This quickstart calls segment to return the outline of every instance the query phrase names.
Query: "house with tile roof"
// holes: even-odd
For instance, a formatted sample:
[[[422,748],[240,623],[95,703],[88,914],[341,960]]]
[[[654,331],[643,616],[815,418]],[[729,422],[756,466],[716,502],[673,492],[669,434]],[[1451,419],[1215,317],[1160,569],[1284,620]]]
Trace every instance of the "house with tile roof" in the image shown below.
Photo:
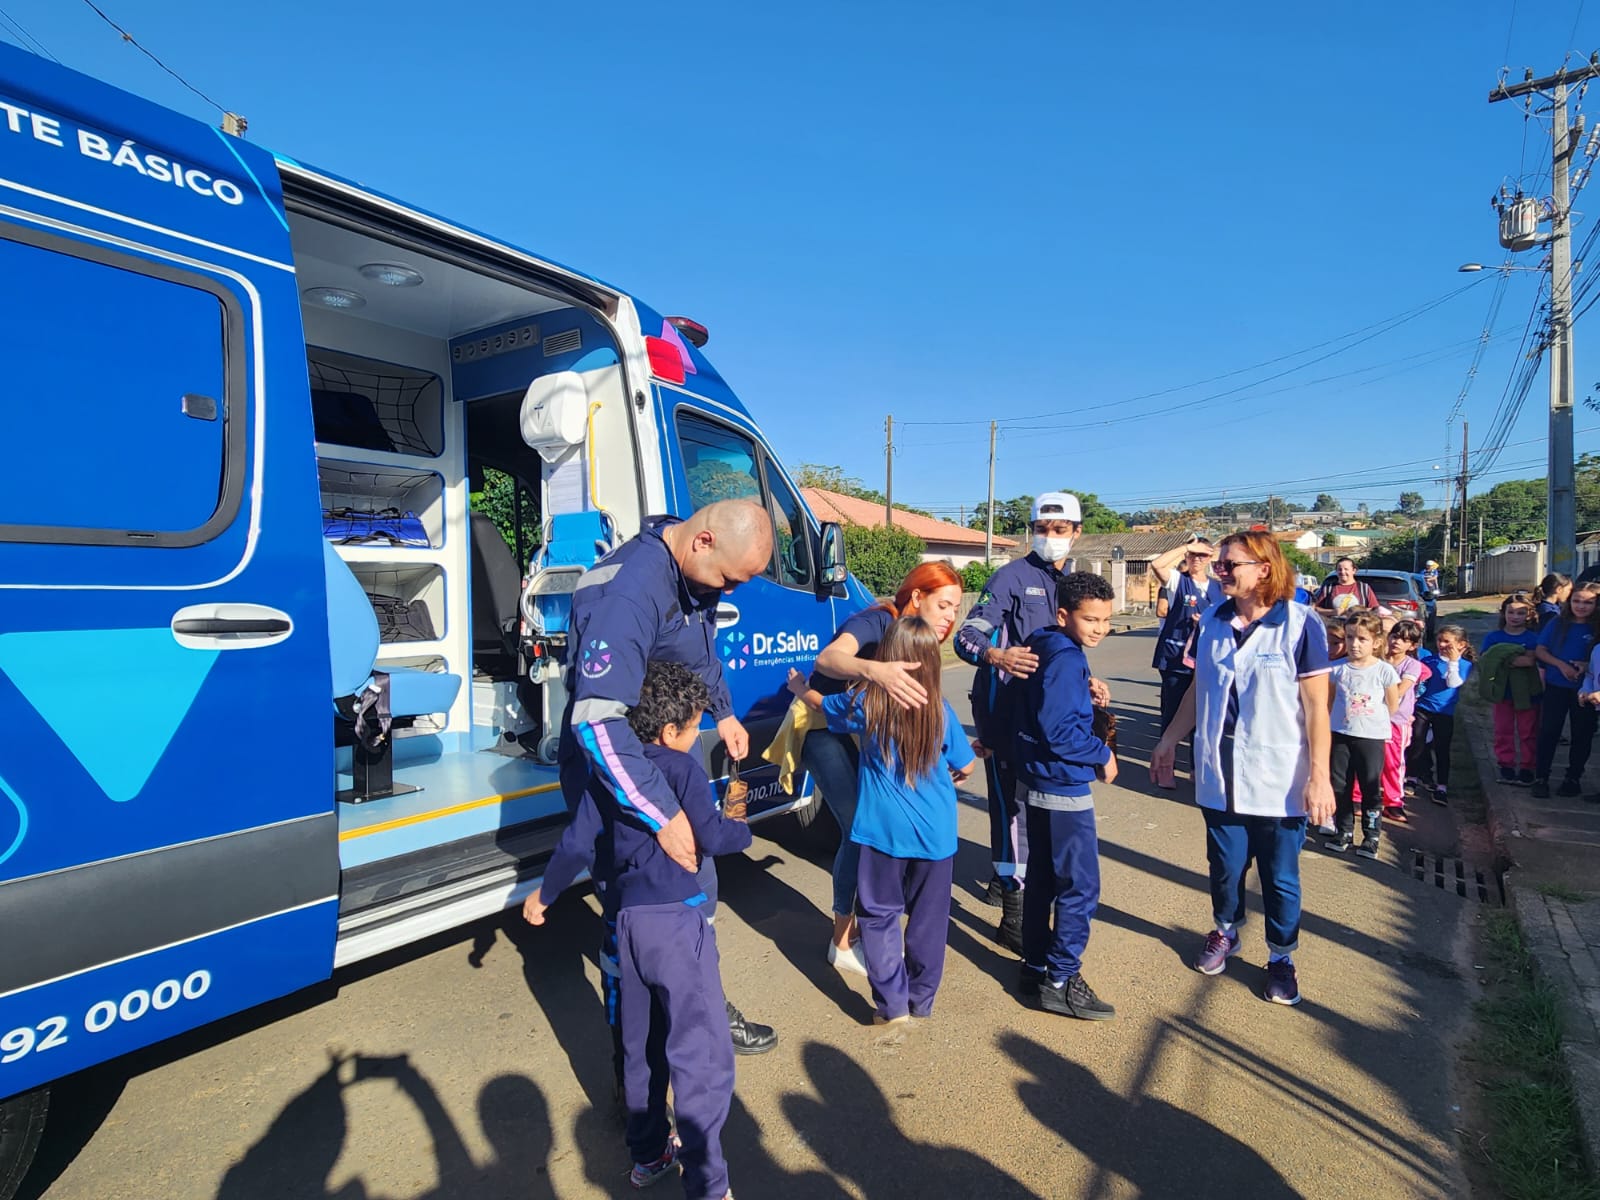
[[[920,538],[926,545],[923,561],[947,560],[958,569],[971,563],[984,561],[985,532],[896,508],[894,512],[894,524]],[[818,520],[869,527],[880,527],[884,524],[885,510],[882,504],[815,487],[801,488],[805,502]],[[997,534],[993,540],[995,561],[1004,561],[1019,544],[1014,540]]]

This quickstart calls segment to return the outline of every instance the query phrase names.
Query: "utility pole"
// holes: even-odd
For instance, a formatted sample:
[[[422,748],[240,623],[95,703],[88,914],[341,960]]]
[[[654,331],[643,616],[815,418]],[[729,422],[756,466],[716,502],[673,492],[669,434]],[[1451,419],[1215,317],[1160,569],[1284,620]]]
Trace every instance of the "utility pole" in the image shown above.
[[[994,509],[995,498],[994,487],[995,454],[997,422],[991,421],[989,442],[988,485],[986,519],[985,564],[992,563],[993,555]]]
[[[893,423],[892,413],[886,417],[886,468],[885,509],[885,528],[891,528],[894,523],[894,518],[892,502]]]
[[[1276,496],[1269,494],[1267,505],[1267,524],[1269,535],[1275,531],[1275,504]]]
[[[1484,516],[1481,510],[1478,525],[1478,557],[1482,557],[1484,553]]]
[[[1553,90],[1553,189],[1549,236],[1551,289],[1548,459],[1547,476],[1548,515],[1547,544],[1550,571],[1571,575],[1575,569],[1575,495],[1573,439],[1574,369],[1571,329],[1570,165],[1575,138],[1567,116],[1567,87],[1600,76],[1600,56],[1592,55],[1588,65],[1569,71],[1564,69],[1542,79],[1528,79],[1509,87],[1502,83],[1489,93],[1489,103]]]
[[[1469,546],[1467,534],[1468,484],[1468,422],[1463,420],[1463,429],[1461,469],[1459,478],[1460,490],[1460,524],[1458,558],[1462,569],[1457,571],[1457,594],[1465,594],[1464,569]]]

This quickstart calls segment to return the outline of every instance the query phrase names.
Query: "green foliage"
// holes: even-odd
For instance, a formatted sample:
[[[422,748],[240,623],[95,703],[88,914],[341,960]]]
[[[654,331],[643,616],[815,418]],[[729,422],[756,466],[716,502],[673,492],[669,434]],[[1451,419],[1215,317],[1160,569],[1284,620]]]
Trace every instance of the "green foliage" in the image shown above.
[[[1424,506],[1424,500],[1420,493],[1413,491],[1407,491],[1400,494],[1397,507],[1399,512],[1405,516],[1415,518],[1423,512]]]
[[[967,592],[982,592],[989,579],[998,567],[979,561],[975,561],[962,568],[960,572],[963,582],[963,590]]]
[[[846,548],[846,562],[849,569],[874,596],[892,595],[909,572],[921,562],[927,546],[921,539],[899,527],[870,527],[846,524],[842,527]]]
[[[720,460],[703,460],[687,471],[689,490],[697,508],[722,500],[748,498],[760,499],[759,487],[755,479],[745,470],[738,469]]]
[[[791,475],[797,487],[812,487],[868,501],[880,505],[887,504],[884,492],[865,486],[859,478],[846,475],[841,466],[806,463],[801,463]],[[895,504],[895,509],[932,517],[930,512],[904,504]]]
[[[1009,536],[1024,535],[1028,532],[1031,521],[1031,509],[1034,497],[1030,495],[1022,495],[1006,500],[997,500],[995,504],[994,533]],[[975,505],[973,517],[967,522],[970,528],[982,530],[986,528],[988,504],[984,501]]]
[[[1071,491],[1081,502],[1083,521],[1083,534],[1097,534],[1125,532],[1128,527],[1122,517],[1102,503],[1095,493]]]
[[[1315,500],[1311,512],[1343,512],[1342,505],[1335,497],[1325,493],[1319,493]]]
[[[1279,544],[1285,557],[1297,573],[1313,576],[1320,581],[1328,569],[1305,552],[1291,545],[1285,544]]]
[[[517,518],[517,494],[519,487],[511,475],[492,467],[484,467],[484,490],[470,494],[470,511],[484,513],[491,519],[502,534],[520,566],[526,567],[534,551],[541,543],[541,527],[538,500],[525,486],[521,488],[521,527],[519,532]]]

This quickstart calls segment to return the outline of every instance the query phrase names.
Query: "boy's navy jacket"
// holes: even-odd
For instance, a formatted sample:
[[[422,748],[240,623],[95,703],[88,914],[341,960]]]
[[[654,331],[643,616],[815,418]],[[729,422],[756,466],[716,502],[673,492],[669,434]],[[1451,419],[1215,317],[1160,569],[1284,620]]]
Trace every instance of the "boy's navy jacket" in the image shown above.
[[[1016,685],[1021,693],[1017,707],[1016,762],[1019,781],[1030,790],[1063,796],[1087,796],[1098,767],[1106,764],[1112,755],[1107,744],[1093,734],[1093,709],[1089,688],[1091,674],[1085,652],[1061,627],[1052,625],[1031,634],[1026,643],[1040,661],[1036,672]]]
[[[603,883],[615,908],[679,902],[694,906],[708,900],[695,875],[684,870],[660,849],[655,831],[630,810],[621,809],[603,780],[593,780],[547,867],[540,892],[547,905],[588,869],[599,884]],[[748,824],[723,818],[714,798],[708,776],[699,762],[686,754],[658,744],[645,744],[643,753],[668,782],[692,828],[698,850],[705,857],[745,850],[752,843]]]
[[[1000,568],[991,576],[982,594],[955,636],[957,656],[976,667],[971,694],[972,713],[979,737],[986,745],[1005,753],[1013,738],[1014,698],[1020,681],[983,661],[984,652],[992,646],[1002,649],[1023,643],[1037,630],[1052,623],[1057,609],[1055,588],[1064,574],[1032,552]]]

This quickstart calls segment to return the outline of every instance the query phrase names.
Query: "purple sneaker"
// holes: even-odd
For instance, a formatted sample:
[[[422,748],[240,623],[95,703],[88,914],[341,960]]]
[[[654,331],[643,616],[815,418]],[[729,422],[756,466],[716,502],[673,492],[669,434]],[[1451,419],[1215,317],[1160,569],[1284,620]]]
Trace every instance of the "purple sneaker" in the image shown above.
[[[1240,944],[1237,935],[1225,934],[1218,930],[1213,930],[1207,936],[1203,950],[1193,963],[1195,969],[1206,976],[1214,976],[1223,972],[1227,964],[1227,960],[1240,952]]]
[[[1290,1006],[1298,1005],[1302,999],[1298,987],[1296,970],[1291,960],[1270,960],[1267,965],[1268,981],[1262,995],[1263,999],[1273,1003]]]

